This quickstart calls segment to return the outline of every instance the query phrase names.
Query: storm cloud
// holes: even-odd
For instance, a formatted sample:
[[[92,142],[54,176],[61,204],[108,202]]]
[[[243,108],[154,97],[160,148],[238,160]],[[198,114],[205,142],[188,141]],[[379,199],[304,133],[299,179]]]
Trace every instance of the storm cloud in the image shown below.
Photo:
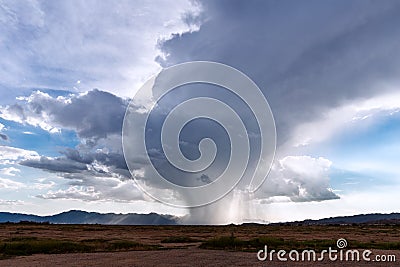
[[[119,15],[114,14],[99,25],[95,23],[108,6],[94,12],[83,27],[83,32],[66,31],[59,40],[54,33],[66,27],[73,9],[69,7],[65,13],[51,5],[31,4],[31,17],[16,16],[12,24],[15,32],[0,25],[5,33],[6,44],[13,44],[16,37],[25,28],[34,29],[33,40],[46,30],[53,18],[46,15],[49,9],[67,19],[66,24],[49,29],[50,35],[35,42],[27,41],[34,57],[30,60],[26,53],[12,61],[13,56],[6,53],[1,64],[4,76],[9,78],[0,87],[24,86],[15,81],[25,77],[34,85],[73,87],[70,94],[49,92],[44,89],[35,90],[21,96],[14,102],[0,107],[0,116],[3,120],[41,128],[54,135],[67,129],[76,133],[79,144],[69,148],[61,148],[57,156],[40,155],[36,152],[0,147],[0,153],[6,155],[10,151],[16,154],[8,161],[54,173],[63,178],[69,187],[38,195],[43,199],[74,198],[95,201],[120,196],[120,200],[140,199],[142,195],[134,186],[123,155],[121,143],[122,122],[129,99],[121,97],[129,92],[128,88],[158,67],[153,58],[163,67],[194,60],[210,60],[230,65],[245,73],[261,88],[271,107],[277,124],[278,149],[275,162],[266,182],[252,198],[261,203],[271,203],[281,197],[291,202],[302,202],[332,200],[340,197],[331,185],[331,169],[334,164],[333,159],[306,150],[311,143],[325,141],[352,122],[358,123],[372,116],[370,112],[390,114],[399,111],[398,90],[400,71],[400,5],[398,1],[316,1],[230,1],[226,0],[210,1],[204,0],[182,8],[177,13],[182,14],[168,31],[175,35],[159,36],[150,42],[154,47],[146,51],[146,58],[151,55],[150,61],[142,62],[138,60],[137,66],[146,66],[130,69],[131,61],[140,58],[141,44],[131,48],[131,43],[143,36],[131,36],[128,29],[136,24],[129,20],[117,20],[118,30],[116,35],[103,34],[102,27]],[[222,128],[200,120],[191,122],[183,129],[180,144],[184,155],[193,160],[199,155],[198,142],[205,137],[210,137],[217,141],[219,151],[226,152],[229,145],[218,145],[227,140]],[[160,122],[165,110],[161,110],[149,124],[148,154],[161,170],[178,179],[184,177],[165,167],[165,157],[160,149],[156,133],[160,132]],[[165,105],[176,104],[191,97],[208,93],[231,104],[236,100],[217,93],[214,88],[195,87],[191,90],[164,97]],[[221,212],[221,223],[225,220],[223,212],[227,202],[234,203],[237,209],[235,194],[249,200],[242,192],[233,192],[222,201],[192,212],[192,221]],[[148,179],[148,185],[171,197],[177,197],[174,193],[159,187],[146,173],[145,155],[135,155],[133,175],[139,179]],[[213,173],[207,172],[193,175],[192,180],[198,185],[212,182],[215,173],[221,172],[223,163]],[[13,18],[11,4],[0,12],[0,18]],[[65,42],[72,52],[64,55],[55,51]],[[242,117],[252,130],[257,128],[249,113]],[[158,8],[156,14],[164,13],[162,21],[169,17],[168,12]],[[98,36],[88,36],[88,42],[82,41],[88,32],[98,33]],[[54,62],[41,51],[43,43],[45,52],[54,55]],[[1,132],[0,139],[6,140],[9,132]],[[19,44],[14,51],[26,51]],[[38,66],[37,72],[30,68],[20,66]],[[251,131],[250,135],[257,139],[257,131]],[[184,12],[198,6],[197,12]],[[226,162],[229,155],[219,155]],[[114,41],[103,45],[105,39]],[[142,124],[136,131],[144,131]],[[127,56],[126,49],[134,51]],[[117,10],[125,11],[122,4]],[[139,75],[131,79],[132,72]],[[75,21],[76,30],[81,25]],[[96,86],[101,89],[87,90]],[[145,29],[153,28],[150,23]]]
[[[79,137],[95,139],[104,138],[112,134],[120,134],[122,127],[122,123],[125,111],[127,105],[127,101],[110,93],[94,89],[85,93],[79,93],[64,97],[63,96],[53,97],[44,92],[38,91],[34,92],[27,97],[19,97],[20,103],[18,103],[0,108],[0,117],[4,119],[40,127],[51,132],[56,132],[60,129],[70,129],[76,131]]]
[[[225,63],[245,72],[257,83],[267,98],[276,119],[278,134],[278,143],[281,144],[291,137],[292,131],[298,124],[319,117],[328,110],[359,98],[371,97],[394,89],[387,85],[399,81],[400,73],[400,55],[397,50],[400,45],[400,4],[396,1],[385,1],[380,3],[368,1],[309,1],[305,2],[293,1],[252,1],[248,2],[222,0],[218,1],[199,1],[204,9],[200,31],[179,35],[161,44],[161,48],[168,56],[164,59],[158,58],[163,67],[191,60],[207,60]]]

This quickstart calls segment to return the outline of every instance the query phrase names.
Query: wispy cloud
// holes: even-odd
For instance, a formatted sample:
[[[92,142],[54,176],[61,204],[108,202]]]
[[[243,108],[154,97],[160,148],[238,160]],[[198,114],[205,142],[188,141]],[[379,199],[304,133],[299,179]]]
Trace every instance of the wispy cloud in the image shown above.
[[[26,186],[24,183],[18,182],[8,179],[4,178],[0,178],[0,187],[1,189],[16,190],[23,188],[27,187]]]
[[[17,172],[18,173],[22,172],[19,170],[21,169],[19,169],[12,167],[7,167],[9,168],[4,168],[0,169],[0,174],[3,174],[9,176],[15,176]]]
[[[339,134],[344,131],[364,125],[370,126],[377,122],[381,116],[390,116],[400,111],[400,93],[393,91],[392,93],[388,93],[372,97],[371,98],[351,101],[335,108],[329,109],[322,114],[320,118],[312,119],[297,126],[292,133],[292,136],[286,144],[294,147],[303,146],[313,143],[317,143],[325,141],[331,137]]]
[[[81,180],[75,180],[70,177],[71,181],[66,189],[50,190],[46,193],[37,195],[38,198],[47,199],[66,199],[90,201],[105,201],[128,202],[133,202],[145,199],[142,193],[136,188],[135,183],[131,180],[122,181],[116,178],[108,177],[99,177],[87,176]]]
[[[16,148],[8,146],[0,146],[0,164],[14,164],[20,161],[21,160],[26,160],[35,159],[39,158],[39,154],[37,152],[23,149],[19,148]]]
[[[179,34],[196,29],[196,25],[188,23],[185,17],[198,13],[201,8],[192,1],[181,0],[177,1],[141,1],[133,3],[129,1],[110,2],[106,1],[68,1],[55,3],[46,1],[29,0],[24,2],[14,1],[0,1],[0,30],[2,34],[2,41],[0,47],[1,62],[0,66],[1,85],[9,87],[47,88],[62,89],[67,88],[82,91],[99,88],[125,95],[131,95],[132,91],[159,68],[158,64],[153,59],[162,53],[157,48],[158,41],[169,37],[173,34]]]
[[[24,205],[25,203],[24,201],[18,200],[8,200],[0,199],[0,206],[17,206]]]

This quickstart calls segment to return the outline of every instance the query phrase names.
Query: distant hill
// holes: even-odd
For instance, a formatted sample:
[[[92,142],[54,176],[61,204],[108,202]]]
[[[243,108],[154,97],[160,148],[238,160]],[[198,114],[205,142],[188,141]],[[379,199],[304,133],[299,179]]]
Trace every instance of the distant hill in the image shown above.
[[[177,224],[177,217],[169,215],[161,215],[156,213],[144,214],[118,214],[110,213],[104,214],[93,212],[89,212],[74,210],[50,216],[41,216],[4,212],[0,212],[0,223],[10,222],[17,223],[22,221],[37,222],[39,223],[46,222],[57,224],[96,224],[119,225],[173,225]]]
[[[349,216],[332,217],[316,220],[308,220],[292,222],[284,223],[287,224],[292,224],[315,225],[339,224],[400,224],[400,213],[396,213],[386,214],[374,213],[376,214],[364,214]]]
[[[0,223],[10,222],[15,223],[22,222],[20,221],[42,223],[46,222],[54,224],[95,224],[118,225],[177,225],[182,222],[182,218],[170,215],[163,215],[155,213],[145,214],[138,214],[134,213],[128,214],[121,214],[109,213],[105,214],[94,212],[88,212],[76,210],[73,210],[50,216],[42,216],[23,214],[18,213],[0,212]],[[351,224],[400,224],[400,213],[382,214],[365,214],[350,216],[344,216],[327,218],[316,220],[309,220],[280,223],[273,223],[272,225],[282,224],[289,225],[308,225]],[[267,224],[265,223],[255,222],[253,223],[249,222],[242,225],[263,224]]]

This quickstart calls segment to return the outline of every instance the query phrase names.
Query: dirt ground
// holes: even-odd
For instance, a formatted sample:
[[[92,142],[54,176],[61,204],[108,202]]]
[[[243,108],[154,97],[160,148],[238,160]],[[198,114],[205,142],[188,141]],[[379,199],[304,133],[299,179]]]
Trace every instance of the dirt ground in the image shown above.
[[[160,251],[132,251],[124,252],[102,253],[61,254],[24,256],[0,261],[0,266],[33,267],[75,266],[136,266],[140,267],[155,266],[177,266],[181,267],[186,266],[242,266],[331,266],[335,267],[344,266],[400,266],[400,262],[388,263],[366,262],[338,262],[340,261],[333,262],[326,260],[322,262],[313,263],[307,262],[283,262],[273,261],[259,262],[255,253],[245,252],[234,252],[215,250],[206,250],[194,248],[192,249],[180,249]],[[376,253],[389,254],[395,254],[400,260],[400,251],[375,251]]]
[[[0,266],[125,266],[400,266],[400,250],[379,250],[371,249],[374,255],[395,255],[397,262],[387,262],[383,263],[362,261],[358,262],[347,262],[339,261],[333,262],[326,259],[321,262],[279,262],[276,258],[272,261],[259,262],[256,252],[250,252],[215,250],[203,249],[199,248],[201,242],[217,236],[234,236],[243,239],[248,239],[262,236],[277,237],[296,240],[331,239],[345,238],[349,241],[370,242],[400,242],[400,227],[386,226],[267,226],[263,225],[223,226],[113,226],[91,225],[33,225],[5,224],[0,226],[0,241],[12,238],[31,237],[78,241],[95,238],[133,240],[145,244],[163,246],[162,250],[83,253],[57,254],[39,254],[28,256],[19,256],[9,259],[0,260]],[[162,243],[163,239],[183,236],[189,237],[199,241],[192,243]]]

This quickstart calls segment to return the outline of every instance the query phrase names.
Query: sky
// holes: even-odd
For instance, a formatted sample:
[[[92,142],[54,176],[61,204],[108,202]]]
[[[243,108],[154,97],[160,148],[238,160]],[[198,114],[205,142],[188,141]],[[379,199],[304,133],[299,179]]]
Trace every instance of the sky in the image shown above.
[[[315,1],[311,0],[299,1],[125,1],[0,1],[0,170],[0,211],[48,215],[74,209],[102,212],[129,213],[145,213],[154,212],[184,216],[187,223],[223,223],[251,221],[278,222],[377,212],[385,213],[399,212],[398,195],[400,188],[400,88],[400,5],[398,1]],[[129,172],[122,148],[122,129],[125,112],[132,98],[144,82],[164,68],[190,61],[213,61],[229,65],[244,73],[256,83],[268,101],[275,120],[277,139],[275,159],[267,179],[255,193],[248,194],[238,189],[213,204],[191,209],[173,207],[156,201],[140,190],[131,177],[142,179],[159,194],[178,197],[152,180],[146,165],[139,156],[132,163],[134,170]],[[165,110],[190,97],[207,95],[222,100],[235,107],[252,131],[257,130],[247,108],[236,98],[216,86],[193,85],[179,88],[162,99],[149,127],[159,129]],[[198,157],[198,141],[206,137],[214,138],[218,146],[217,163],[210,172],[220,173],[226,163],[228,148],[226,134],[220,126],[210,121],[199,120],[182,129],[183,152],[189,159]],[[195,177],[178,174],[159,161],[158,169],[185,183],[209,183],[210,175]],[[149,135],[149,148],[159,145],[156,136]],[[255,152],[251,154],[250,165],[255,162],[258,142],[254,141]],[[159,150],[152,149],[152,157],[160,159]]]

